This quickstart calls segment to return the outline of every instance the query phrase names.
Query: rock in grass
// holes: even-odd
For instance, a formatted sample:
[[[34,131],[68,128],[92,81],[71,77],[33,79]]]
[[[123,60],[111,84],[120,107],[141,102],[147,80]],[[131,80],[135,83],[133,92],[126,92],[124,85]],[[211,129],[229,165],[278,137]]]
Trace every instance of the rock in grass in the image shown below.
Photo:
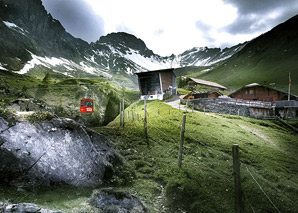
[[[106,172],[113,172],[113,161],[117,158],[112,145],[104,136],[93,131],[81,125],[70,119],[62,118],[55,118],[36,123],[24,122],[20,122],[13,126],[9,126],[9,123],[4,119],[0,117],[0,181],[19,186],[27,186],[48,185],[54,183],[65,183],[77,186],[97,186],[101,184]]]
[[[126,212],[133,213],[143,213],[147,212],[146,209],[140,200],[135,196],[129,193],[128,192],[115,190],[111,188],[103,188],[93,194],[91,198],[90,198],[88,202],[94,207],[100,210],[99,211],[99,212],[106,213],[117,213],[121,212],[126,213]]]
[[[2,202],[0,202],[0,212],[3,213],[63,213],[60,211],[55,211],[46,209],[42,209],[42,208],[35,204],[29,203],[9,204]]]

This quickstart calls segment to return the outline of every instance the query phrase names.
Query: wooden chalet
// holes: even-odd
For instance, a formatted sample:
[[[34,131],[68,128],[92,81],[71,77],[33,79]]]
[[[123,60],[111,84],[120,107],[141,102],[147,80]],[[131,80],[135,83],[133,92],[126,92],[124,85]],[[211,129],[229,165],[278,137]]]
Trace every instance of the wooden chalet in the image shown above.
[[[284,92],[262,85],[256,83],[252,83],[245,86],[234,92],[229,95],[231,98],[248,100],[259,101],[270,102],[274,102],[282,100],[287,100],[288,98],[288,93]],[[298,96],[292,95],[291,96],[291,100],[296,100]]]
[[[208,87],[209,88],[222,90],[226,90],[227,88],[217,83],[213,82],[200,79],[193,78],[189,78],[188,82],[187,83],[189,87],[194,86]]]
[[[197,92],[199,91],[194,91],[184,96],[183,99],[189,100],[191,99],[208,98],[219,98],[217,97],[224,95],[221,92],[217,91],[203,91]]]
[[[152,71],[135,73],[138,77],[139,88],[141,93],[141,100],[142,100],[146,97],[147,100],[163,100],[165,95],[177,95],[176,82],[176,76],[174,72],[173,73],[174,69],[166,69],[162,70],[158,70]]]

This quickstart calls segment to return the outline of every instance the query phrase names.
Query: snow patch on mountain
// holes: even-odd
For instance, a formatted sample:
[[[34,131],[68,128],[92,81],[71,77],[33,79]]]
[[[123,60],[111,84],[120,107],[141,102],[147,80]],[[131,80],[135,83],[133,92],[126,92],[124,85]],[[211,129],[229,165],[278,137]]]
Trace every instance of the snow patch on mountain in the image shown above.
[[[145,57],[138,52],[134,50],[130,49],[129,50],[125,55],[122,56],[129,60],[133,62],[146,69],[151,70],[163,69],[168,68],[168,64],[164,63],[163,63],[159,61],[153,56],[149,57]]]
[[[15,24],[11,22],[5,21],[2,22],[8,27],[14,30],[15,30],[20,33],[26,36],[25,32],[26,33],[30,34],[29,33],[28,31],[23,29]]]
[[[94,62],[96,64],[86,64],[88,63],[83,61],[78,64],[70,60],[60,57],[61,58],[49,57],[44,57],[38,56],[30,52],[32,59],[25,64],[25,65],[22,69],[18,71],[13,71],[19,74],[25,74],[35,67],[35,66],[40,65],[53,70],[57,68],[54,70],[65,75],[72,76],[72,73],[77,70],[80,70],[93,75],[99,75],[104,76],[108,78],[112,78],[112,75],[106,72],[108,70],[103,70],[96,67],[97,64]],[[61,66],[65,68],[65,71],[61,70]],[[57,69],[59,70],[61,71],[57,71]]]
[[[5,64],[2,64],[0,61],[0,70],[8,71],[7,70],[7,69],[3,67]]]

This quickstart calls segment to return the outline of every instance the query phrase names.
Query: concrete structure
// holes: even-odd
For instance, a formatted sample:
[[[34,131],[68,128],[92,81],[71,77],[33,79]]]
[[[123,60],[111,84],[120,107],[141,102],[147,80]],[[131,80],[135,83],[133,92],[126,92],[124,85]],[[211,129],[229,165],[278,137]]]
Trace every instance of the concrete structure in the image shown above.
[[[289,101],[285,100],[286,101],[276,101],[273,106],[274,114],[281,117],[282,118],[289,119],[298,118],[298,101],[294,101],[294,100]]]
[[[247,85],[234,92],[229,95],[232,98],[238,99],[251,100],[269,102],[273,102],[283,100],[287,100],[288,98],[288,93],[284,92],[262,85],[256,83],[252,83],[252,84]],[[291,95],[291,100],[296,100],[298,97],[294,95]]]
[[[142,100],[146,97],[147,100],[163,100],[167,96],[177,95],[176,82],[176,76],[174,72],[173,73],[174,69],[166,69],[162,70],[158,70],[145,72],[135,73],[138,77],[139,88],[141,93],[141,100]]]

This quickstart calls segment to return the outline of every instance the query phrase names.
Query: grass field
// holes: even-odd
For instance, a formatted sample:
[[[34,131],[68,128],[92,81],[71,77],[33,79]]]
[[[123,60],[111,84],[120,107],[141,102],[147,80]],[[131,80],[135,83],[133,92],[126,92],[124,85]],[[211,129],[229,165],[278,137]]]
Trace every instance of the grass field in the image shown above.
[[[117,150],[132,167],[136,174],[131,177],[133,181],[119,182],[111,185],[118,189],[124,189],[139,196],[150,212],[234,212],[234,181],[232,173],[232,144],[239,144],[240,150],[242,188],[245,196],[245,212],[278,212],[295,212],[298,208],[298,171],[297,167],[298,141],[298,135],[275,121],[266,121],[247,118],[209,113],[186,113],[186,127],[183,156],[182,169],[178,168],[177,163],[181,121],[184,112],[174,109],[159,101],[148,102],[148,125],[149,145],[145,142],[143,125],[144,109],[143,102],[136,102],[126,109],[130,111],[130,120],[126,119],[125,128],[119,127],[119,116],[107,126],[93,128],[94,130],[107,136],[114,142]],[[88,212],[92,210],[87,202],[94,189],[90,188],[80,188],[62,185],[48,188],[40,188],[23,191],[10,187],[0,186],[0,198],[12,203],[19,202],[33,202],[45,208],[60,210],[67,212]],[[121,175],[130,175],[123,168],[116,172]],[[135,118],[137,114],[140,119],[132,121],[131,110],[134,110]],[[298,122],[291,122],[293,126]],[[262,186],[262,191],[258,185]]]
[[[119,116],[106,127],[96,128],[95,130],[108,136],[116,145],[120,152],[136,170],[137,177],[132,185],[121,187],[139,195],[147,205],[152,212],[233,212],[234,206],[234,181],[233,183],[231,150],[233,144],[239,144],[240,148],[241,172],[242,185],[245,196],[245,202],[246,212],[277,212],[277,208],[280,212],[295,212],[298,208],[298,170],[296,165],[298,150],[298,136],[277,122],[257,120],[248,118],[208,113],[187,113],[184,151],[182,169],[177,168],[177,163],[181,121],[184,112],[171,108],[169,113],[169,106],[159,101],[148,102],[148,123],[149,145],[145,143],[142,120],[126,122],[125,128],[119,128]],[[129,107],[128,110],[134,109],[135,113],[144,117],[143,102],[138,102]],[[253,176],[274,204],[269,201],[252,177]],[[161,112],[158,117],[158,108]]]

